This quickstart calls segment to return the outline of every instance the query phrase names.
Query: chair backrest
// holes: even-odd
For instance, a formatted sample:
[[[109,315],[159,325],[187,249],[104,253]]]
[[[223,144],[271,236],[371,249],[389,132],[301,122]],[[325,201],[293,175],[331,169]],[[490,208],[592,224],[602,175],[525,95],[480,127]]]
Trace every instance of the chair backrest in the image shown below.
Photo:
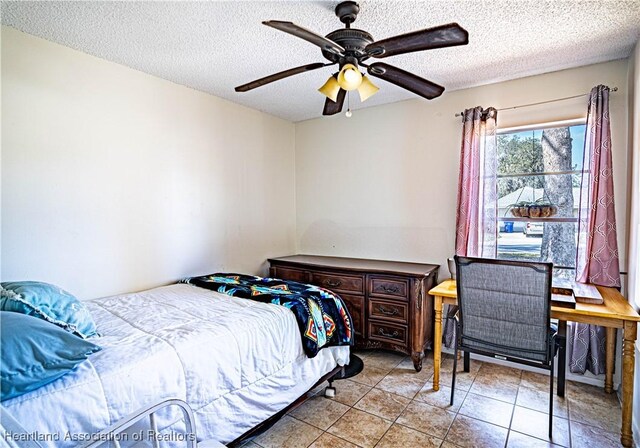
[[[536,263],[465,257],[456,256],[457,278],[457,290],[460,324],[459,347],[548,364],[551,359],[549,347],[552,263]]]

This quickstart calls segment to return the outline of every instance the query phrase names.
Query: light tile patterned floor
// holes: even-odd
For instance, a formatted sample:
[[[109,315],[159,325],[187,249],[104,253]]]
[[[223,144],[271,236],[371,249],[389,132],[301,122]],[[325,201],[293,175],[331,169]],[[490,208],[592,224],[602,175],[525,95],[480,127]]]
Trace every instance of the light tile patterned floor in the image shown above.
[[[422,372],[415,373],[410,358],[382,351],[359,352],[365,364],[363,372],[352,379],[333,382],[338,391],[334,399],[324,398],[324,387],[317,388],[315,396],[291,412],[268,431],[245,444],[243,448],[402,448],[509,447],[520,448],[553,447],[594,448],[619,447],[621,412],[616,396],[606,394],[599,388],[568,381],[564,400],[555,396],[553,442],[548,441],[548,376],[472,360],[470,373],[463,373],[460,361],[454,406],[449,405],[452,364],[451,356],[442,360],[441,391],[432,391],[432,359],[425,359]]]

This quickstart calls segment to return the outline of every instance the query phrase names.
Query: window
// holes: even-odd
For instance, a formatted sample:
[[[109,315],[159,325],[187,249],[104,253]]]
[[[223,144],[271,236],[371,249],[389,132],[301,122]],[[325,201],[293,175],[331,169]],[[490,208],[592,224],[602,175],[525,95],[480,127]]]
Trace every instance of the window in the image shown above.
[[[526,130],[502,130],[498,132],[497,171],[498,206],[498,235],[497,258],[533,261],[550,261],[554,263],[554,275],[569,278],[574,276],[578,229],[578,213],[584,149],[585,125],[584,121],[533,127]]]

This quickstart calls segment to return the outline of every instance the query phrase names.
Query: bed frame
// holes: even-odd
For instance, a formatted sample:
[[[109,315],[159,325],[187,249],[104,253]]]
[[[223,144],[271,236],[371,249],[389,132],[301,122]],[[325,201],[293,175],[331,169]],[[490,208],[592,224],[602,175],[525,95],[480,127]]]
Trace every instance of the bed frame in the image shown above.
[[[185,429],[187,434],[195,434],[194,417],[192,410],[184,401],[177,399],[170,399],[136,411],[96,434],[95,441],[80,445],[84,448],[97,448],[110,441],[116,448],[120,448],[117,436],[141,420],[148,419],[152,430],[158,432],[154,413],[169,406],[176,406],[182,411],[185,423]],[[299,406],[314,395],[310,392],[327,380],[331,389],[333,380],[340,375],[344,376],[345,366],[338,366],[322,377],[305,393],[288,406],[274,415],[245,433],[227,445],[231,448],[240,446],[244,442],[265,432],[291,410]],[[0,406],[2,424],[9,432],[22,433],[28,432],[8,413],[4,407]],[[185,440],[187,448],[211,448],[225,446],[213,441],[207,441],[198,443],[194,440]],[[23,448],[42,448],[40,444],[34,441],[30,441],[25,444],[19,445]],[[153,448],[159,448],[160,444],[156,440]]]
[[[269,429],[291,410],[299,406],[315,395],[311,392],[317,387],[326,381],[330,382],[328,387],[332,387],[332,383],[336,376],[344,375],[345,366],[338,366],[322,377],[305,393],[288,406],[248,431],[243,434],[233,441],[226,445],[230,448],[237,448],[243,443],[250,439],[252,439],[265,432]]]

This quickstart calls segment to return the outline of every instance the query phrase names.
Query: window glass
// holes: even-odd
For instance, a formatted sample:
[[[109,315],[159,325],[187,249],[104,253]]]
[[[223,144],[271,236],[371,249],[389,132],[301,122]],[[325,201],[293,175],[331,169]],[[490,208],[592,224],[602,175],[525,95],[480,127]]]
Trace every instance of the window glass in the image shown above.
[[[498,134],[498,247],[497,258],[533,261],[550,261],[554,263],[554,273],[567,278],[574,276],[578,229],[577,225],[580,194],[580,183],[583,167],[585,124],[557,127],[551,126],[539,129],[515,132],[503,132]]]

